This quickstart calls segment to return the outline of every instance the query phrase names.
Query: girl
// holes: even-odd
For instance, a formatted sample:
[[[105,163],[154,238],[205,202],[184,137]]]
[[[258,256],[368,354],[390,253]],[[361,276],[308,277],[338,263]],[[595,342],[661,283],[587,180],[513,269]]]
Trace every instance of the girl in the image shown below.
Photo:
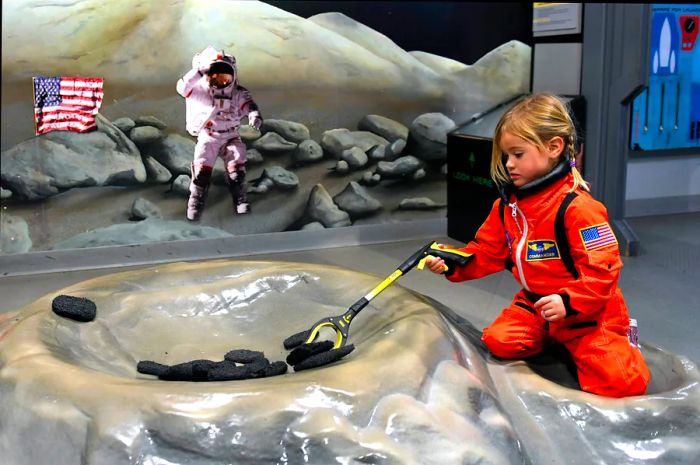
[[[479,278],[508,268],[524,288],[516,294],[512,302],[483,333],[482,340],[493,354],[502,358],[524,358],[538,354],[549,340],[561,343],[569,350],[576,365],[581,388],[585,391],[606,396],[619,397],[644,394],[650,374],[635,340],[628,338],[630,321],[623,296],[617,284],[622,264],[616,239],[609,224],[606,208],[588,193],[588,186],[574,165],[576,133],[567,108],[553,95],[539,94],[526,98],[504,114],[496,127],[492,151],[491,174],[501,193],[502,199],[496,201],[474,240],[461,250],[473,256],[467,266],[448,268],[442,259],[430,257],[425,263],[434,273],[443,273],[453,282]]]

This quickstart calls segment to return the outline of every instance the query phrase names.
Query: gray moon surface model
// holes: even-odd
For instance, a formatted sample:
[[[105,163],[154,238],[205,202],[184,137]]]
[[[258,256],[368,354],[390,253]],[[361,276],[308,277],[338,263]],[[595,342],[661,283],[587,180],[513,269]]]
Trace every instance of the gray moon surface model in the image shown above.
[[[384,291],[351,323],[350,340],[357,348],[346,358],[324,367],[262,379],[220,382],[166,382],[135,371],[140,359],[172,365],[194,359],[221,360],[229,350],[240,348],[263,351],[271,361],[286,359],[282,341],[324,316],[337,315],[379,282],[380,277],[328,266],[282,262],[220,260],[207,262],[170,264],[103,276],[53,292],[15,312],[0,316],[0,455],[4,464],[195,464],[199,465],[295,463],[452,464],[635,464],[700,463],[700,398],[698,369],[687,359],[644,344],[643,348],[654,378],[647,395],[623,399],[604,398],[573,389],[539,375],[524,361],[498,362],[478,346],[478,331],[449,307],[395,284]],[[88,298],[97,304],[97,319],[83,324],[52,313],[51,302],[59,294]]]

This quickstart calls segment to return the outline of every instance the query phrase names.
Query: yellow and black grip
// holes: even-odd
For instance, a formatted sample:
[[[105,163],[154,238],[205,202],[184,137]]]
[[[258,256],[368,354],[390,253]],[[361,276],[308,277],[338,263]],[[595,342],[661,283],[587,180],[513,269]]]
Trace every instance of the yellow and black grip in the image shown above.
[[[442,258],[445,263],[446,268],[442,271],[446,274],[451,274],[457,266],[464,266],[469,263],[473,257],[473,255],[457,249],[451,248],[440,248],[435,241],[427,246],[424,257],[420,261],[418,265],[418,269],[422,270],[428,257],[433,257]]]

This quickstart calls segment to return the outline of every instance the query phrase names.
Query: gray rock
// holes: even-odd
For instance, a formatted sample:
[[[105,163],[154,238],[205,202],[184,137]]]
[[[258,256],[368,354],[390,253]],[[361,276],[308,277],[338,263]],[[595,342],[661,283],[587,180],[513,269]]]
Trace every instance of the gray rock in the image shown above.
[[[366,171],[362,176],[360,180],[361,183],[366,185],[371,186],[378,184],[381,180],[381,176],[378,174],[371,171]]]
[[[146,181],[146,171],[137,148],[117,127],[98,114],[97,119],[98,130],[87,133],[79,133],[68,131],[54,131],[34,137],[17,145],[2,153],[2,167],[0,178],[3,185],[12,191],[14,196],[31,200],[45,198],[76,187],[117,185],[121,186],[141,184]]]
[[[8,199],[12,197],[12,191],[8,190],[5,189],[0,187],[0,199]]]
[[[355,181],[349,183],[341,193],[333,197],[333,200],[340,209],[347,212],[353,220],[362,217],[370,216],[382,208],[382,204],[368,193],[366,189],[361,186]]]
[[[246,150],[246,154],[247,162],[245,163],[252,165],[258,165],[263,163],[264,161],[262,154],[256,149],[251,148]]]
[[[154,218],[134,223],[122,223],[86,232],[56,244],[52,250],[88,248],[106,246],[110,246],[199,239],[204,239],[230,237],[231,234],[219,229],[181,221],[154,219]]]
[[[384,156],[384,160],[388,161],[392,161],[396,159],[400,155],[401,155],[406,146],[406,139],[397,139],[390,144],[385,147]]]
[[[373,133],[364,131],[356,131],[352,132],[344,128],[327,130],[322,134],[321,141],[321,146],[325,152],[329,154],[332,158],[340,159],[344,151],[356,146],[366,152],[378,145],[385,146],[389,143],[387,140]]]
[[[169,182],[172,178],[172,173],[159,162],[154,158],[148,155],[143,156],[143,162],[147,172],[148,180],[159,184],[163,184]]]
[[[176,194],[185,195],[183,196],[189,197],[190,193],[189,188],[191,181],[190,176],[184,175],[180,175],[172,182],[172,192]]]
[[[293,153],[293,159],[295,163],[303,164],[315,162],[321,160],[323,157],[323,149],[318,143],[313,140],[303,140],[296,148]]]
[[[254,186],[249,187],[249,192],[257,193],[261,194],[266,193],[274,186],[274,182],[270,178],[266,177],[261,177]]]
[[[398,208],[402,210],[428,210],[442,208],[446,206],[445,204],[439,204],[429,198],[425,197],[418,197],[416,198],[408,198],[404,199],[399,203]]]
[[[292,172],[285,169],[280,166],[275,165],[265,168],[262,176],[271,180],[275,186],[283,190],[288,190],[296,188],[299,183],[299,178]]]
[[[420,168],[414,172],[411,176],[412,179],[415,180],[419,180],[425,178],[427,174],[426,175],[426,171],[422,168]]]
[[[325,228],[329,228],[342,227],[352,225],[348,213],[341,210],[334,204],[331,197],[325,188],[320,184],[316,184],[311,192],[307,204],[306,213],[311,220],[321,222]]]
[[[392,162],[381,161],[377,165],[377,172],[382,178],[395,179],[410,176],[422,167],[423,163],[415,157],[409,155],[407,156],[401,157]]]
[[[262,135],[260,131],[251,126],[247,125],[241,125],[239,129],[239,135],[242,141],[247,142],[251,142],[259,139]]]
[[[6,254],[25,253],[31,250],[33,244],[29,232],[28,224],[23,218],[3,212],[0,216],[0,253]]]
[[[378,135],[391,142],[398,140],[407,140],[409,131],[407,127],[400,123],[391,119],[378,115],[367,115],[362,118],[358,124],[358,129],[364,131],[368,131]]]
[[[134,119],[135,126],[151,126],[163,130],[168,127],[166,123],[154,116],[140,116]]]
[[[353,147],[346,150],[341,154],[341,160],[345,161],[349,164],[350,169],[355,170],[359,169],[365,166],[368,162],[368,156],[363,150],[358,147]]]
[[[455,127],[455,123],[449,118],[441,113],[427,113],[419,116],[412,122],[409,136],[407,146],[413,155],[420,159],[427,161],[446,161],[446,155],[447,133]]]
[[[162,213],[160,209],[156,205],[149,201],[140,197],[135,199],[132,205],[131,210],[131,217],[135,219],[142,220],[150,218],[162,218]]]
[[[309,130],[305,125],[296,122],[279,119],[265,119],[261,128],[263,134],[270,132],[273,132],[278,134],[288,141],[290,141],[298,144],[311,138]]]
[[[152,144],[142,149],[144,153],[153,157],[169,170],[172,174],[191,174],[191,165],[194,153],[195,143],[191,138],[176,134],[169,134],[165,139],[155,144]]]
[[[315,222],[317,221],[303,225],[300,230],[307,230],[310,231],[327,229],[319,222]]]
[[[381,161],[385,159],[386,153],[389,145],[384,146],[376,145],[370,149],[367,153],[370,159],[374,161]]]
[[[343,160],[339,160],[336,164],[335,169],[336,172],[340,174],[345,174],[349,172],[350,172],[350,167],[347,161]]]
[[[96,116],[96,120],[98,131],[107,135],[115,144],[117,150],[135,156],[140,155],[140,151],[129,137],[106,118],[98,113]],[[64,131],[58,131],[59,134]]]
[[[130,139],[139,147],[161,141],[166,137],[162,130],[152,126],[135,126],[129,133]]]
[[[128,134],[136,125],[133,119],[126,117],[122,117],[113,121],[112,124],[126,134]]]
[[[285,140],[283,137],[273,132],[269,132],[256,141],[252,145],[253,148],[258,150],[263,153],[286,152],[293,150],[297,147],[298,144]]]

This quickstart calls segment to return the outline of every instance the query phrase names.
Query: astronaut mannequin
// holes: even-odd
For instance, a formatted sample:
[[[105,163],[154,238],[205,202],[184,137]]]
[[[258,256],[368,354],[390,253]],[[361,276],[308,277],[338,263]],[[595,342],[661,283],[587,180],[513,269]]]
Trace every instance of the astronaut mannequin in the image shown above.
[[[260,112],[249,91],[239,84],[235,59],[232,55],[216,50],[210,46],[194,56],[191,69],[177,82],[177,92],[186,99],[186,126],[189,133],[197,138],[192,166],[192,180],[190,184],[190,195],[187,208],[187,219],[194,222],[200,218],[211,180],[212,172],[217,156],[222,156],[227,174],[226,182],[233,199],[234,211],[238,214],[248,213],[251,209],[247,199],[245,184],[246,162],[246,148],[239,135],[240,120],[247,115],[249,124],[259,130],[262,124]]]

